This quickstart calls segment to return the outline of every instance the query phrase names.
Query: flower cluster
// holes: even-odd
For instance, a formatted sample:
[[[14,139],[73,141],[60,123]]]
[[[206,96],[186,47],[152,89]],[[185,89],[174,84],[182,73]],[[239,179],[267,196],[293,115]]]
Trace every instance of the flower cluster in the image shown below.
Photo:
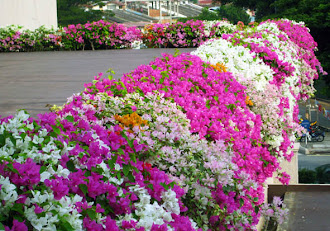
[[[143,34],[143,42],[149,47],[198,47],[202,43],[206,41],[211,38],[220,37],[224,33],[231,33],[236,30],[236,26],[233,25],[226,21],[210,21],[190,20],[185,23],[179,22],[172,24],[157,24],[147,25]]]
[[[63,28],[64,32],[63,39],[66,48],[71,49],[91,49],[93,50],[98,49],[111,49],[126,48],[130,48],[132,43],[136,41],[141,40],[141,32],[135,27],[126,27],[120,24],[107,22],[102,20],[90,23],[73,25],[73,24]]]
[[[139,45],[142,41],[149,47],[196,47],[211,38],[219,37],[225,33],[232,33],[238,28],[227,21],[198,21],[191,20],[185,23],[180,22],[172,24],[155,24],[147,25],[142,32],[135,27],[126,27],[120,24],[108,22],[101,20],[96,22],[90,22],[83,24],[69,25],[56,31],[52,30],[48,30],[42,27],[34,31],[25,30],[21,32],[21,27],[14,27],[0,28],[0,52],[11,51],[27,51],[50,50],[79,50],[92,49],[90,50],[104,49],[132,48]]]
[[[281,159],[290,159],[294,133],[298,130],[297,116],[298,112],[297,101],[313,91],[312,84],[317,75],[316,68],[319,64],[313,53],[315,46],[299,40],[296,32],[307,33],[306,28],[301,24],[284,20],[266,22],[251,28],[242,26],[232,34],[223,34],[221,39],[210,40],[202,45],[192,54],[164,54],[147,65],[141,65],[118,80],[102,77],[102,72],[90,83],[85,84],[85,90],[73,96],[61,107],[53,107],[54,112],[42,114],[33,119],[24,111],[19,111],[17,115],[0,119],[0,228],[7,230],[160,230],[254,230],[260,215],[274,216],[281,223],[286,211],[280,200],[276,197],[272,206],[264,205],[264,182],[278,170]],[[155,25],[149,29],[150,42],[156,44],[156,35],[161,34],[162,38],[157,38],[158,44],[175,46],[198,45],[207,38],[235,29],[226,23],[213,22],[205,25],[199,21],[191,21],[187,24],[165,25]],[[87,42],[93,48],[112,46],[110,41],[98,36],[114,27],[115,36],[124,36],[117,27],[101,21],[97,23],[69,26],[63,39],[70,40],[73,49],[83,49]],[[281,182],[288,183],[289,174],[277,172]]]
[[[212,191],[216,190],[218,182],[222,182],[222,187],[232,188],[238,192],[239,188],[250,187],[257,183],[250,181],[239,182],[234,176],[234,170],[239,169],[232,161],[232,152],[227,150],[223,142],[219,141],[215,143],[200,139],[197,134],[193,135],[190,131],[190,122],[179,106],[167,99],[158,93],[154,94],[148,93],[143,97],[136,93],[128,94],[124,97],[113,97],[103,93],[98,93],[93,101],[89,94],[83,94],[84,100],[96,108],[98,117],[104,121],[104,126],[115,125],[119,122],[118,118],[128,117],[129,107],[135,110],[133,114],[141,114],[144,119],[148,121],[148,126],[140,127],[138,122],[133,128],[126,122],[126,129],[130,131],[129,137],[134,138],[138,143],[145,144],[148,148],[146,152],[137,158],[158,167],[162,170],[167,172],[172,179],[185,189],[186,193],[185,197],[193,200],[184,204],[188,207],[187,214],[194,219],[194,217],[200,217],[201,219],[195,222],[206,230],[209,228],[209,220],[211,216],[216,215],[216,210],[220,205],[212,197]],[[236,216],[236,221],[243,220],[243,216],[238,218]],[[191,208],[194,207],[198,207],[197,211]],[[120,117],[119,114],[125,114]]]
[[[9,52],[20,51],[29,51],[52,50],[56,50],[61,49],[62,45],[60,41],[62,39],[58,36],[56,31],[47,29],[43,27],[36,29],[35,31],[25,30],[21,27],[13,26],[9,26],[4,28],[0,28],[0,52],[6,52],[11,51]]]
[[[70,25],[56,31],[47,29],[42,26],[34,31],[24,30],[20,27],[11,26],[4,28],[0,28],[0,52],[17,51],[64,50],[97,49],[107,49],[130,48],[132,47],[134,43],[141,41],[142,34],[140,30],[135,27],[126,27],[120,24],[106,22],[100,19],[100,21],[84,24]]]
[[[280,197],[274,196],[271,204],[264,204],[261,208],[261,214],[268,220],[272,219],[274,221],[279,224],[282,224],[287,216],[289,211],[286,207],[286,206],[283,202]]]
[[[148,128],[143,127],[142,135],[137,135],[135,139],[155,149],[156,157],[149,154],[142,157],[174,176],[181,185],[185,187],[189,195],[197,201],[185,204],[192,215],[192,219],[202,216],[202,220],[196,222],[204,227],[208,225],[214,228],[220,226],[229,229],[241,227],[249,227],[256,224],[257,216],[253,215],[256,207],[263,201],[263,189],[261,183],[274,172],[278,164],[276,158],[271,156],[267,149],[262,143],[260,134],[261,118],[252,113],[245,102],[247,96],[244,92],[245,88],[234,79],[231,73],[225,72],[218,72],[215,68],[193,55],[184,54],[176,57],[169,55],[165,55],[146,65],[141,66],[121,79],[121,83],[115,83],[107,79],[96,78],[93,85],[88,84],[85,93],[90,94],[101,93],[106,99],[101,101],[107,102],[110,106],[102,105],[99,98],[93,103],[100,109],[100,113],[106,122],[124,109],[123,115],[129,114],[132,106],[145,119],[149,119]],[[162,96],[173,100],[185,114],[186,118],[177,119],[181,114],[176,107],[166,102],[167,107],[162,106]],[[210,211],[207,216],[194,212],[196,205],[203,211]],[[139,92],[144,99],[139,99],[138,95],[126,96],[129,92]],[[181,126],[188,119],[190,126],[182,130]],[[225,179],[221,165],[229,170]],[[161,92],[161,96],[153,96],[149,93],[158,94],[154,91]],[[218,207],[222,210],[221,216],[216,213]],[[114,100],[107,99],[114,95],[119,97]],[[153,109],[146,110],[150,101]],[[167,113],[169,107],[176,112]],[[137,126],[133,131],[140,134]],[[199,147],[196,150],[187,147]],[[127,101],[126,97],[134,98]],[[157,99],[160,103],[153,102]],[[114,118],[110,121],[115,122]]]
[[[135,153],[145,149],[145,145],[141,145],[128,138],[118,125],[106,128],[101,126],[102,122],[92,115],[96,112],[93,107],[83,104],[80,96],[73,96],[68,103],[64,106],[62,111],[40,115],[38,119],[31,119],[24,111],[20,111],[15,117],[2,119],[0,126],[0,198],[2,204],[0,211],[2,225],[14,228],[20,227],[24,230],[32,229],[37,230],[120,230],[124,229],[145,230],[157,230],[158,225],[165,229],[172,230],[184,220],[186,225],[195,226],[187,217],[181,216],[179,212],[186,211],[181,199],[184,194],[184,190],[178,187],[166,174],[155,167],[146,168],[144,162],[135,159]]]
[[[304,41],[298,46],[299,43],[297,33],[293,34],[292,29],[296,32],[301,31],[306,34],[307,28],[300,24],[289,23],[286,19],[274,22],[272,21],[263,22],[259,26],[238,31],[232,34],[224,34],[222,39],[207,42],[200,47],[193,53],[199,56],[205,61],[215,64],[219,62],[223,63],[228,67],[228,71],[232,72],[237,80],[246,87],[246,92],[252,102],[251,110],[262,117],[262,136],[264,141],[269,145],[269,149],[275,156],[290,159],[292,155],[289,150],[295,138],[295,133],[301,130],[297,120],[298,109],[297,100],[313,92],[313,79],[318,77],[316,68],[319,64],[313,52],[315,48],[314,44],[308,47]],[[314,63],[309,65],[308,60]],[[299,37],[304,36],[300,34]]]

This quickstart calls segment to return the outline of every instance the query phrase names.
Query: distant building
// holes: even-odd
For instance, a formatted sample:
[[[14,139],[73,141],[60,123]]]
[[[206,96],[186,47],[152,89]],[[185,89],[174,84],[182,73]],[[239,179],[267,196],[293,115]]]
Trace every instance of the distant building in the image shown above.
[[[10,25],[20,25],[27,29],[33,30],[42,26],[49,28],[53,27],[57,29],[57,7],[56,0],[0,0],[0,27],[4,27]]]
[[[213,4],[213,0],[198,0],[198,4],[202,6],[209,6]]]

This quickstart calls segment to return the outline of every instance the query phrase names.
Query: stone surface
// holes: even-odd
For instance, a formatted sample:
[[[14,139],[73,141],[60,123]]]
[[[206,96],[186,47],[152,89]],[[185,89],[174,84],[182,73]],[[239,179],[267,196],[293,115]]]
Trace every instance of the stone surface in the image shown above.
[[[328,190],[328,192],[312,191],[308,192],[300,191],[295,192],[286,192],[284,202],[289,209],[289,214],[286,220],[283,224],[278,227],[277,231],[297,231],[295,230],[304,231],[323,231],[330,230],[330,220],[329,215],[330,207],[330,194]]]
[[[41,52],[19,53],[0,53],[0,115],[5,116],[15,114],[16,110],[21,108],[26,109],[34,116],[40,113],[49,111],[45,104],[54,104],[61,105],[74,93],[78,93],[84,89],[84,84],[92,81],[94,76],[100,72],[104,72],[112,67],[116,73],[114,78],[119,78],[125,73],[132,71],[138,66],[143,64],[147,64],[163,53],[175,54],[175,49],[145,49],[137,50],[127,49],[125,50],[82,51]],[[182,53],[189,52],[196,49],[190,48],[185,49],[179,49]]]

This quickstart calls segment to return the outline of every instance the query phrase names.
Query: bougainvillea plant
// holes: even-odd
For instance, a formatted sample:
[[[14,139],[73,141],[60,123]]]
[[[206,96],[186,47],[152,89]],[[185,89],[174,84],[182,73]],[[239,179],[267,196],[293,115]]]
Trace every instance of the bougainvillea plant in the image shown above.
[[[299,130],[297,122],[297,100],[313,92],[313,79],[317,78],[317,68],[319,64],[313,52],[316,47],[297,36],[298,32],[308,36],[308,32],[303,24],[283,20],[262,22],[259,26],[247,27],[239,26],[233,34],[223,34],[221,39],[208,41],[191,54],[172,55],[164,54],[147,65],[140,66],[120,79],[103,78],[101,73],[90,83],[85,84],[85,90],[70,97],[64,105],[49,113],[40,114],[37,118],[31,118],[27,112],[21,110],[16,115],[0,119],[0,229],[9,230],[230,230],[255,230],[260,216],[272,217],[281,223],[287,211],[278,198],[274,198],[273,206],[264,202],[264,186],[267,179],[280,170],[280,160],[292,158],[291,146],[294,140],[294,133]],[[96,33],[104,33],[112,26],[101,23],[69,26],[66,30],[77,47],[88,41],[94,48],[110,44]],[[199,22],[190,22],[193,26],[186,30],[181,24],[168,26],[177,29],[178,34],[194,32],[203,24]],[[166,37],[166,27],[155,25],[155,35],[162,33]],[[290,176],[280,172],[279,177],[282,182],[287,184]],[[92,32],[101,25],[109,28],[104,31]],[[176,37],[175,33],[166,39]],[[204,28],[213,28],[211,24]]]

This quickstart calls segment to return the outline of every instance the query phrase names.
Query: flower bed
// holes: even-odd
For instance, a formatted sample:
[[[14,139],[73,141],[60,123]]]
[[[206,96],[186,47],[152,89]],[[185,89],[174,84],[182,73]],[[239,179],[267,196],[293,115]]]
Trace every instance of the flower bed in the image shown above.
[[[113,49],[139,47],[142,41],[149,47],[197,47],[203,42],[211,38],[219,37],[224,33],[231,33],[236,30],[236,26],[231,24],[226,21],[189,21],[185,23],[165,24],[156,24],[148,25],[145,29],[141,31],[135,27],[126,27],[120,24],[108,22],[101,20],[99,21],[85,24],[69,25],[56,31],[52,30],[48,30],[42,27],[34,31],[24,30],[20,27],[11,26],[4,28],[0,28],[0,52],[17,51],[63,50],[85,50],[108,49]]]
[[[93,82],[85,84],[85,90],[69,98],[63,106],[50,113],[41,114],[36,118],[32,118],[24,111],[19,111],[17,115],[0,119],[0,224],[8,230],[154,230],[254,230],[261,215],[275,216],[281,223],[286,210],[280,209],[282,203],[276,199],[272,208],[265,205],[263,187],[266,180],[276,172],[283,183],[288,183],[288,174],[280,172],[279,164],[282,159],[290,159],[292,154],[289,150],[293,144],[294,134],[298,130],[297,115],[297,99],[305,97],[313,91],[312,82],[317,76],[316,68],[319,64],[312,51],[315,47],[300,44],[292,30],[298,31],[303,25],[285,21],[264,22],[257,27],[242,30],[205,43],[192,54],[171,55],[165,54],[146,65],[142,65],[118,80],[96,76]],[[69,34],[79,32],[75,26]]]
[[[28,51],[51,50],[61,50],[108,49],[131,48],[133,45],[141,40],[141,31],[134,27],[126,27],[120,24],[107,22],[102,20],[90,23],[73,25],[69,25],[56,31],[52,30],[48,30],[44,28],[40,28],[34,31],[24,30],[20,27],[14,27],[0,28],[0,52],[15,51]]]
[[[226,21],[210,21],[190,20],[185,23],[179,22],[172,24],[157,24],[147,25],[144,31],[143,36],[143,41],[146,46],[151,47],[167,47],[171,48],[176,47],[198,47],[202,43],[210,39],[210,38],[221,37],[222,34],[226,33],[230,33],[234,32],[237,28],[233,25]]]

